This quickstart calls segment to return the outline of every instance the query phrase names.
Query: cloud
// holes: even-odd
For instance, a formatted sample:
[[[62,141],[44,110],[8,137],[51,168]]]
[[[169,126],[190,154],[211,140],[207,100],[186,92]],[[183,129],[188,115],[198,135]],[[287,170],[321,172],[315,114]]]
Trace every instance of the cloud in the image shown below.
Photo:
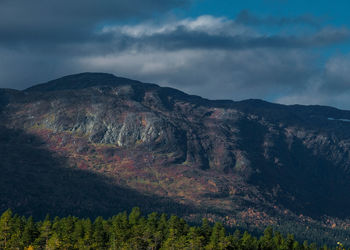
[[[190,93],[199,95],[213,99],[239,99],[268,97],[275,92],[278,93],[290,91],[301,86],[306,78],[310,77],[313,73],[309,69],[311,59],[303,55],[298,51],[291,51],[284,53],[277,52],[260,49],[237,51],[213,50],[197,50],[186,49],[174,51],[146,51],[142,52],[136,51],[132,53],[128,52],[118,53],[106,56],[93,56],[80,59],[85,68],[90,70],[94,69],[98,71],[105,69],[110,72],[130,77],[135,77],[144,81],[160,83],[162,85],[170,86],[184,90]]]
[[[347,109],[350,109],[350,104],[349,100],[350,92],[350,75],[347,73],[350,66],[350,54],[347,55],[337,56],[329,58],[324,67],[311,76],[305,83],[303,88],[297,90],[293,93],[281,97],[275,100],[278,102],[289,104],[318,104],[329,105]]]
[[[193,49],[208,49],[237,50],[255,48],[306,48],[324,46],[330,45],[347,41],[350,37],[350,30],[343,28],[325,27],[310,34],[282,35],[278,35],[264,34],[248,27],[242,25],[233,20],[229,20],[225,18],[216,18],[212,16],[201,16],[195,19],[187,19],[169,23],[162,25],[155,25],[151,23],[139,25],[108,26],[103,29],[101,34],[110,37],[113,41],[113,45],[121,49],[148,49],[151,47],[164,50]]]
[[[149,16],[178,7],[184,6],[190,2],[190,0],[169,0],[165,1],[159,0],[100,0],[97,2],[94,0],[62,0],[58,1],[54,0],[33,0],[29,1],[17,0],[0,0],[0,44],[6,45],[15,43],[23,46],[31,42],[39,42],[40,44],[53,43],[68,41],[80,41],[90,39],[95,29],[104,24],[134,18],[143,18]]]
[[[337,56],[332,58],[326,63],[325,68],[325,75],[327,79],[329,82],[333,82],[332,86],[332,90],[342,91],[346,90],[350,90],[350,76],[349,72],[350,64],[350,55],[345,55],[341,56]]]
[[[323,27],[310,34],[297,34],[293,37],[280,35],[276,36],[263,34],[257,30],[238,23],[234,20],[209,16],[202,16],[197,18],[174,21],[163,24],[147,23],[136,25],[106,26],[101,33],[109,36],[117,50],[110,50],[105,54],[87,56],[81,59],[80,63],[87,69],[107,70],[114,73],[178,88],[190,93],[213,99],[232,99],[239,100],[249,98],[260,98],[284,103],[323,104],[334,105],[345,107],[350,104],[343,98],[343,103],[334,101],[345,92],[335,91],[333,98],[329,98],[321,89],[333,87],[330,66],[338,63],[332,59],[321,69],[317,63],[318,58],[311,50],[317,47],[329,46],[349,40],[349,30],[345,28]],[[335,75],[339,76],[339,68]],[[345,67],[342,71],[345,75]]]
[[[346,71],[350,61],[347,57],[332,57],[324,65],[320,65],[315,49],[321,50],[348,41],[350,34],[348,28],[314,25],[311,32],[297,32],[293,34],[281,32],[269,32],[242,21],[242,16],[235,19],[206,15],[195,18],[178,19],[164,15],[153,21],[148,18],[156,12],[186,5],[189,1],[164,1],[148,0],[112,1],[102,0],[99,7],[94,6],[92,0],[76,0],[71,9],[64,9],[64,4],[59,1],[47,0],[52,6],[41,0],[32,0],[33,5],[19,0],[3,0],[0,4],[0,33],[5,35],[0,37],[0,87],[24,88],[36,83],[43,82],[64,75],[86,71],[107,72],[122,76],[173,87],[212,99],[235,99],[257,98],[285,103],[312,103],[336,105],[343,107],[350,107],[350,100],[346,98],[348,79]],[[308,21],[292,19],[288,20],[270,19],[278,25],[287,26]],[[125,22],[131,18],[133,22]]]

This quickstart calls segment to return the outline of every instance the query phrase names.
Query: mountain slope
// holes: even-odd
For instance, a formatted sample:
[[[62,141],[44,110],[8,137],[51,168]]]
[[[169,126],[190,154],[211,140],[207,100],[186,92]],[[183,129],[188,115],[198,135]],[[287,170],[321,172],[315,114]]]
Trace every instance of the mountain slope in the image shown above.
[[[111,204],[120,204],[116,197],[127,204],[122,208],[130,207],[142,200],[150,200],[147,206],[177,207],[181,214],[193,220],[204,215],[208,217],[222,219],[229,226],[243,226],[247,224],[258,227],[270,224],[279,225],[289,221],[301,226],[311,223],[322,228],[347,231],[350,200],[349,152],[350,142],[350,112],[322,106],[280,105],[257,100],[248,100],[239,102],[227,101],[213,101],[189,95],[177,90],[100,73],[85,73],[65,77],[32,87],[24,91],[0,90],[1,130],[0,145],[3,149],[1,168],[15,181],[17,175],[23,175],[24,167],[35,174],[33,195],[24,195],[17,200],[5,195],[1,196],[5,205],[22,212],[31,213],[37,208],[26,209],[33,196],[40,196],[45,188],[54,191],[56,185],[80,186],[80,179],[92,178],[88,181],[102,184],[92,191],[79,191],[75,188],[58,190],[58,196],[76,192],[71,202],[53,205],[52,213],[84,215],[103,210],[106,215],[113,213]],[[50,179],[60,174],[71,176],[83,176],[59,183],[40,186],[44,179]],[[76,210],[86,197],[91,197],[89,211]],[[20,188],[3,181],[3,190],[8,190],[8,184],[15,191]],[[29,140],[21,142],[27,136],[36,138],[37,144]],[[33,161],[22,160],[28,154],[34,157]],[[104,196],[105,202],[99,201],[98,195]],[[88,190],[92,187],[87,184],[82,189]],[[95,177],[85,177],[87,173]],[[116,211],[123,207],[115,206]]]

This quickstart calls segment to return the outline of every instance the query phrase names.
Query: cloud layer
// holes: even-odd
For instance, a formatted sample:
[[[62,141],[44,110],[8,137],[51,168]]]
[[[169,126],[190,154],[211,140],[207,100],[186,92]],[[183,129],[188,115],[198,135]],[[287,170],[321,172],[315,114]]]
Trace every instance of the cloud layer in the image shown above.
[[[107,72],[148,82],[154,82],[213,99],[235,99],[258,98],[282,103],[325,104],[350,109],[349,77],[347,71],[350,65],[350,56],[330,56],[323,60],[322,53],[328,49],[349,40],[350,30],[343,27],[331,27],[323,24],[321,20],[311,16],[289,17],[282,18],[272,17],[258,17],[244,10],[234,19],[205,15],[194,18],[186,18],[178,19],[174,16],[158,13],[185,6],[191,1],[176,1],[138,0],[120,1],[102,0],[98,6],[91,0],[77,0],[66,10],[67,1],[34,0],[29,3],[18,0],[2,0],[0,4],[0,33],[5,35],[0,36],[0,87],[23,88],[67,74],[89,71]],[[267,25],[275,28],[266,29]]]

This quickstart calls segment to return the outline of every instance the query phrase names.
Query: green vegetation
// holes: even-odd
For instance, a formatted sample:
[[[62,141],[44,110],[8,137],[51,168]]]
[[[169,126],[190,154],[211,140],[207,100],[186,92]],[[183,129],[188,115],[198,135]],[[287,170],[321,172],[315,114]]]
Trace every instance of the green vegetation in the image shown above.
[[[89,219],[81,219],[70,216],[62,218],[57,217],[52,220],[47,216],[44,221],[34,222],[32,217],[27,218],[12,214],[11,210],[4,211],[0,219],[0,249],[7,249],[263,249],[317,249],[316,245],[305,242],[302,244],[295,240],[293,235],[289,234],[285,237],[280,232],[275,232],[269,227],[265,230],[263,235],[258,238],[253,236],[247,232],[241,233],[238,229],[232,234],[227,234],[221,223],[209,224],[208,220],[203,219],[201,226],[190,226],[182,219],[173,215],[169,217],[165,214],[150,213],[146,218],[142,216],[139,208],[133,208],[130,214],[121,213],[106,220],[98,216],[93,222]],[[339,244],[337,249],[342,249]]]

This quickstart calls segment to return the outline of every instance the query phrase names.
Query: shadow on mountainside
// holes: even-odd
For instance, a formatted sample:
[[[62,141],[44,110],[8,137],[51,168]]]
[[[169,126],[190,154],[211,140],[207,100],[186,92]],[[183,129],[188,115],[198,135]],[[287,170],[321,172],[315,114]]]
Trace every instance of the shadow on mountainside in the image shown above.
[[[82,170],[69,168],[65,158],[56,156],[45,148],[45,144],[38,138],[22,131],[0,127],[0,208],[0,212],[10,208],[21,215],[30,216],[41,219],[48,213],[53,216],[63,216],[72,215],[82,217],[111,216],[119,212],[130,209],[135,206],[139,206],[144,212],[156,211],[161,212],[181,214],[190,213],[192,209],[169,200],[163,199],[156,196],[149,196],[141,194],[135,191],[112,184],[106,177]]]
[[[1,113],[3,109],[9,102],[9,97],[8,93],[9,91],[4,89],[0,89],[0,111]]]
[[[348,209],[350,202],[348,195],[350,191],[349,179],[345,169],[321,156],[326,154],[315,154],[312,149],[309,149],[301,140],[295,139],[292,144],[288,144],[285,135],[274,135],[273,144],[266,153],[266,149],[262,146],[268,132],[265,127],[248,121],[245,121],[240,124],[240,131],[243,139],[240,146],[246,151],[253,167],[253,174],[250,179],[251,183],[256,186],[265,193],[270,193],[273,202],[291,210],[297,214],[301,214],[309,216],[313,218],[319,218],[325,215],[341,218],[349,218],[350,214]]]

